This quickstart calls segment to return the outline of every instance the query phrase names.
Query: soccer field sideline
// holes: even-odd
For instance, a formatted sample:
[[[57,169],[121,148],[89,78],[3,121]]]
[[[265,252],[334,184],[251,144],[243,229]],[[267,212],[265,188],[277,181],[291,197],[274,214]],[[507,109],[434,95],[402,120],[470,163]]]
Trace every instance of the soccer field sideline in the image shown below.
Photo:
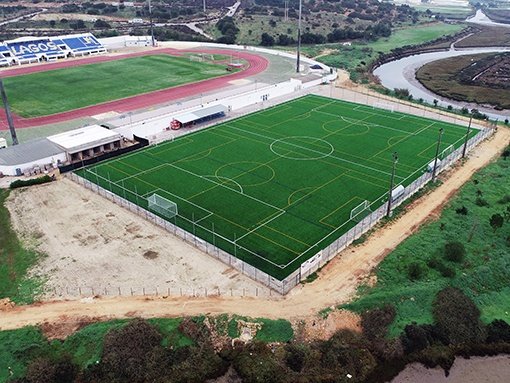
[[[207,179],[208,183],[214,183],[213,189],[219,187],[228,189],[232,192],[242,195],[243,197],[253,199],[260,203],[270,206],[276,210],[264,217],[264,219],[257,221],[255,226],[246,227],[241,226],[246,232],[237,237],[236,235],[223,237],[235,243],[234,247],[238,247],[248,252],[253,254],[276,267],[284,269],[304,256],[311,256],[316,253],[315,248],[324,241],[324,239],[332,236],[344,227],[350,225],[348,220],[333,228],[335,226],[325,223],[334,230],[321,237],[312,245],[305,249],[299,252],[295,252],[290,249],[290,253],[296,254],[292,258],[288,258],[287,261],[278,263],[268,257],[266,257],[250,250],[242,244],[237,242],[253,235],[264,236],[262,233],[255,233],[269,224],[278,220],[278,219],[287,212],[280,205],[278,206],[267,202],[244,191],[242,186],[235,180],[243,177],[253,171],[253,169],[249,169],[238,174],[233,178],[231,178],[215,175],[211,171],[212,176],[205,177],[203,174],[198,174],[187,169],[185,169],[172,163],[167,163],[165,167],[165,163],[161,163],[155,167],[144,169],[137,168],[138,173],[134,175],[124,171],[126,178],[118,177],[112,181],[108,179],[108,182],[113,182],[114,185],[119,186],[122,184],[124,189],[126,181],[134,179],[147,183],[147,180],[143,180],[139,178],[156,170],[161,170],[168,166],[187,173],[190,176],[199,178],[203,180]],[[218,127],[223,127],[222,133],[225,133],[225,128],[233,128],[238,134],[251,135],[255,135],[256,139],[261,139],[275,141],[279,141],[274,137],[270,137],[263,134],[251,131],[248,132],[238,126],[232,126],[232,124],[248,119],[252,118],[258,115],[263,115],[267,112],[267,116],[272,118],[277,114],[281,115],[281,113],[277,113],[278,108],[285,108],[287,111],[291,104],[297,102],[294,100],[276,107],[250,115],[218,125],[214,127],[185,136],[189,140],[193,141],[193,138],[198,134],[202,132],[211,132],[218,129]],[[149,195],[155,191],[165,191],[169,194],[195,205],[201,209],[208,211],[208,215],[197,219],[199,220],[192,223],[194,229],[197,222],[202,228],[206,229],[205,225],[200,225],[203,221],[205,224],[212,215],[221,215],[216,211],[214,212],[205,206],[196,203],[185,197],[151,183],[152,190],[142,194],[138,197]],[[402,122],[402,119],[408,116],[398,113],[393,114],[393,113],[385,111],[375,110],[379,113],[374,113],[374,109],[365,106],[365,115],[364,120],[358,120],[359,124],[357,124],[358,128],[367,122],[362,121],[369,118],[377,114],[390,114],[389,118]],[[292,153],[294,149],[299,149],[309,153],[321,154],[325,153],[320,152],[321,148],[314,147],[315,142],[309,143],[306,142],[299,145],[295,143],[290,143],[291,150],[289,151]],[[389,177],[390,173],[362,164],[356,163],[346,158],[339,157],[338,155],[331,156],[326,156],[329,160],[334,159],[342,162],[346,162],[352,165],[370,169],[375,172],[383,174]],[[429,123],[426,126],[418,130],[419,134],[408,133],[408,137],[416,136],[431,129],[433,126],[454,126],[450,124],[437,123],[425,118],[418,117],[418,121],[425,121]],[[319,107],[326,99],[329,102],[324,106],[331,105],[338,107],[340,103],[339,101],[333,101],[317,96],[308,96],[297,100],[305,100],[305,102],[311,99],[317,104],[315,101],[318,100]],[[158,149],[161,150],[155,154],[163,155],[163,152],[171,152],[174,144],[177,149],[180,138],[171,143],[157,146],[151,149]],[[430,156],[427,161],[416,167],[414,172],[409,173],[404,176],[397,176],[401,183],[402,183],[414,176],[418,172],[430,161]],[[320,223],[339,210],[343,210],[342,207],[347,203],[344,202],[338,206],[331,206],[330,211],[320,219],[317,221]],[[122,170],[114,166],[114,164],[120,162],[125,163],[127,156],[110,161],[107,166],[118,173]],[[384,192],[370,202],[372,206],[384,199],[387,193]],[[93,168],[93,170],[87,170],[92,174],[93,172],[104,171],[106,165],[104,164]],[[359,108],[364,106],[342,102],[341,104],[350,106],[352,110],[353,106],[358,109],[357,112],[359,112]],[[323,112],[315,107],[316,110],[311,110],[303,112],[299,117],[303,114],[314,112],[322,113]],[[368,183],[364,180],[361,177],[366,177],[370,176],[362,173],[360,178],[356,176],[359,182]],[[397,133],[402,133],[406,131],[397,128],[387,127]],[[99,177],[101,177],[105,183],[106,178],[98,173],[95,176],[96,180],[99,184]],[[457,134],[454,134],[457,138],[453,143],[458,144],[463,138]],[[385,128],[385,125],[369,123],[371,127],[378,127]],[[358,197],[360,202],[364,200],[362,198],[355,195],[346,201],[348,202]],[[355,120],[350,117],[349,125],[346,129],[350,126],[355,125]],[[289,123],[289,120],[279,121],[278,125],[284,125]],[[292,238],[296,239],[296,235],[292,236],[289,233],[281,233],[287,235],[288,239]],[[326,114],[342,119],[342,115],[336,115],[326,112]],[[223,134],[223,138],[226,139],[228,137],[232,139],[230,130],[227,135]],[[300,239],[298,242],[310,244],[306,240]],[[386,188],[390,185],[380,185],[381,190]],[[189,141],[181,145],[180,147],[190,145]],[[259,163],[258,168],[265,166],[265,163]],[[200,152],[189,155],[192,157],[200,154]],[[279,154],[271,150],[275,156],[276,155],[279,159]],[[222,236],[219,230],[214,235]],[[214,151],[215,147],[204,150]],[[146,156],[151,153],[150,148],[147,151]],[[275,125],[271,125],[268,129],[273,129]],[[190,217],[185,217],[181,217],[190,221]],[[458,129],[464,131],[464,129],[460,127],[455,127]],[[133,190],[126,189],[128,192],[133,193]],[[209,177],[217,177],[216,181]],[[274,242],[276,238],[272,238],[270,242]],[[93,180],[94,176],[91,175],[89,179]],[[321,140],[322,138],[315,137],[314,139]],[[286,145],[286,150],[289,150],[289,145]],[[238,184],[239,188],[235,187],[234,183]],[[270,160],[275,162],[275,157]],[[334,135],[334,133],[330,133],[326,137],[330,135]],[[136,153],[129,155],[132,156],[138,154]],[[325,183],[318,188],[324,187]],[[277,238],[279,234],[274,233]],[[429,150],[426,147],[423,151]],[[227,142],[227,146],[232,142]],[[112,184],[110,184],[110,189],[112,188]],[[305,197],[310,198],[307,194]],[[344,176],[340,173],[340,177]],[[224,145],[219,145],[223,148]],[[310,162],[308,161],[300,161],[303,162]],[[108,172],[108,177],[111,175]],[[398,115],[398,118],[394,117]],[[304,155],[302,153],[298,155]],[[202,192],[198,194],[204,194]],[[211,230],[209,225],[209,231]],[[311,251],[313,254],[309,254]],[[452,143],[449,142],[450,146]],[[238,250],[234,248],[235,251]]]

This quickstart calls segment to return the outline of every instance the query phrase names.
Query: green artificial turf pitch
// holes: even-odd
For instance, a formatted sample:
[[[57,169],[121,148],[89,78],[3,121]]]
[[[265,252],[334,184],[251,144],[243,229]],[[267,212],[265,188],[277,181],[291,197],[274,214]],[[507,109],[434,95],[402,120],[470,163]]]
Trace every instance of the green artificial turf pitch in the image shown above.
[[[393,152],[398,151],[399,159],[396,170],[395,185],[407,185],[422,175],[435,153],[439,128],[444,127],[441,151],[450,145],[461,146],[466,132],[465,127],[317,96],[307,96],[151,147],[78,171],[80,175],[147,209],[147,198],[155,193],[178,204],[178,216],[169,221],[281,280],[296,269],[306,260],[331,243],[357,223],[349,220],[351,210],[365,200],[371,201],[373,211],[384,203],[389,186]]]
[[[176,86],[228,74],[224,65],[192,61],[187,57],[178,57],[162,54],[131,58],[113,61],[83,65],[5,78],[4,83],[12,110],[17,114],[23,117],[34,117],[48,115],[67,111]]]

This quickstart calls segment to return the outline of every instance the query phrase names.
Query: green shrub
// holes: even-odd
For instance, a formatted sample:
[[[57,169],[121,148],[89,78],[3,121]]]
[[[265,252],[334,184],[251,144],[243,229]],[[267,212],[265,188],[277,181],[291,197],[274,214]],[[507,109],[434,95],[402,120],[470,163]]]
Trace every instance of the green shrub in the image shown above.
[[[457,214],[462,215],[467,215],[468,213],[468,208],[463,205],[462,207],[458,208],[455,210]]]
[[[421,279],[423,275],[423,269],[419,262],[414,262],[408,265],[408,271],[407,269],[409,279],[413,281]]]
[[[493,320],[487,327],[487,342],[491,343],[502,342],[510,343],[510,325],[503,320]]]
[[[446,287],[437,294],[433,304],[433,315],[438,328],[444,333],[450,344],[465,344],[481,342],[485,341],[485,328],[480,319],[480,311],[472,300],[468,297],[459,289],[452,287]]]
[[[463,260],[466,254],[466,250],[464,246],[461,242],[456,241],[454,242],[450,242],[445,244],[444,251],[444,256],[446,260],[459,263]]]
[[[448,278],[453,278],[456,276],[456,272],[455,269],[442,263],[440,263],[438,270],[443,277]]]
[[[489,204],[486,200],[479,196],[478,196],[475,201],[475,204],[481,207],[488,207],[489,205]]]
[[[48,175],[44,175],[44,176],[27,180],[19,180],[13,181],[10,185],[10,189],[12,189],[29,186],[42,184],[51,182],[54,179]]]
[[[361,324],[363,329],[363,333],[367,339],[372,340],[378,338],[385,338],[389,325],[394,321],[396,314],[395,306],[389,305],[382,308],[378,308],[362,313],[361,318]]]

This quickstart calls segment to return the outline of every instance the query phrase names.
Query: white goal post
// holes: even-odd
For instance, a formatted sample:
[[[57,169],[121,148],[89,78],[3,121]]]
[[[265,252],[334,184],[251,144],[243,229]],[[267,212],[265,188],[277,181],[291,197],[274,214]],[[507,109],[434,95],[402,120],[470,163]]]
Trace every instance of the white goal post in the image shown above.
[[[394,112],[394,105],[390,103],[378,102],[373,102],[375,103],[371,106],[374,108],[387,110],[391,112]]]
[[[147,198],[149,211],[151,210],[160,214],[166,218],[169,219],[173,218],[178,215],[178,208],[176,203],[165,198],[155,193]]]
[[[369,213],[371,213],[370,207],[370,203],[367,199],[361,203],[351,210],[350,215],[350,220],[360,221],[364,219]]]

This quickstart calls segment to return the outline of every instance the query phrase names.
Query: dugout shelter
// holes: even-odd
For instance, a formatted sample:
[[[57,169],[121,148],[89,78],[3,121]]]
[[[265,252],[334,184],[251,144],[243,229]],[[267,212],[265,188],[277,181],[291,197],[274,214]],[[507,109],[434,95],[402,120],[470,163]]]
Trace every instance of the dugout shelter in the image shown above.
[[[223,117],[226,115],[228,108],[221,104],[200,108],[199,109],[175,116],[171,122],[170,127],[171,129],[175,130],[188,127]]]

